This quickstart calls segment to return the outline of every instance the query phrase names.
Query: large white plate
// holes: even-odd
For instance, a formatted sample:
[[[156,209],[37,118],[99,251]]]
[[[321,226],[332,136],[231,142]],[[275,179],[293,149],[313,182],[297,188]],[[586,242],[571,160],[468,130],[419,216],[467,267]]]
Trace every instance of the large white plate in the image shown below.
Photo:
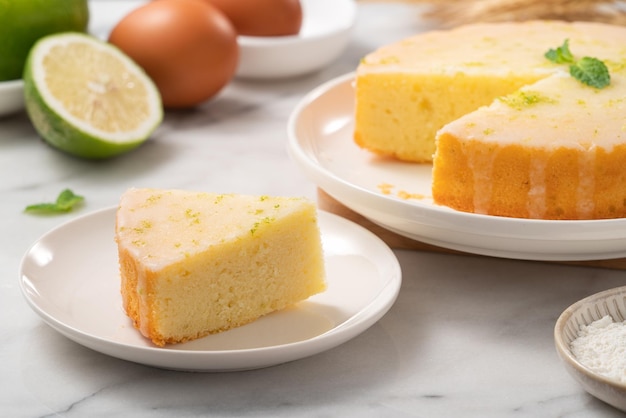
[[[49,232],[36,242],[26,253],[21,264],[20,287],[28,303],[48,324],[71,340],[97,351],[125,360],[168,369],[196,371],[222,371],[250,369],[270,366],[310,356],[340,345],[364,331],[384,315],[395,301],[401,285],[401,270],[395,255],[379,238],[363,228],[338,216],[320,211],[319,218],[325,254],[328,287],[326,291],[314,296],[292,308],[271,314],[245,326],[190,342],[158,348],[139,334],[123,311],[120,293],[117,252],[113,237],[115,209],[109,208],[80,217]]]
[[[411,164],[377,157],[355,145],[352,138],[353,128],[354,96],[353,86],[354,74],[347,74],[322,85],[304,97],[292,113],[288,123],[289,142],[288,147],[291,156],[318,186],[344,205],[383,227],[407,237],[438,246],[484,255],[535,260],[585,260],[626,257],[626,220],[560,221],[534,220],[489,216],[460,212],[434,204],[431,195],[431,165]],[[397,196],[400,191],[423,196],[416,199],[406,199]],[[383,194],[381,187],[384,183],[392,186],[389,194]]]

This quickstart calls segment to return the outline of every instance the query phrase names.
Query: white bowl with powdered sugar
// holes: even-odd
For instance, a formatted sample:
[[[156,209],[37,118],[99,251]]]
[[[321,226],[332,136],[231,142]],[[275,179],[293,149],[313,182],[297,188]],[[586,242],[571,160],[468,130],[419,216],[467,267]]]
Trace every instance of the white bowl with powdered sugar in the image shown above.
[[[626,413],[626,286],[604,291],[587,297],[575,303],[566,309],[557,320],[554,332],[555,343],[557,352],[570,375],[576,379],[588,393]]]

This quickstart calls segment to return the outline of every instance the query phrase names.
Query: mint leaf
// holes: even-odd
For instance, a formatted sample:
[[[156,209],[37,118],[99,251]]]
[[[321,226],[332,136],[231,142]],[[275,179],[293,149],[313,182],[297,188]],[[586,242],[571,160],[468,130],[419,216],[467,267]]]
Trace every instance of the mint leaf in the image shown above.
[[[575,64],[570,66],[570,74],[575,78],[585,84],[600,89],[610,85],[610,75],[607,67],[602,61],[592,57],[584,57]]]
[[[25,212],[29,212],[34,213],[32,212],[47,213],[53,213],[60,212],[57,205],[54,203],[39,203],[41,204],[36,204],[30,205],[25,208]]]
[[[25,208],[25,212],[29,213],[48,214],[64,213],[70,211],[79,204],[84,201],[84,197],[73,193],[70,189],[64,189],[58,196],[54,203],[42,203],[30,205]]]
[[[551,49],[546,52],[544,56],[551,61],[558,64],[569,63],[574,63],[575,61],[572,53],[569,48],[569,41],[570,40],[566,39],[561,46],[555,49]]]
[[[559,48],[549,50],[543,55],[549,60],[558,64],[570,64],[569,68],[571,76],[582,83],[598,89],[602,89],[610,84],[610,76],[609,71],[604,62],[596,58],[590,57],[584,57],[576,62],[569,48],[569,41],[567,38]]]
[[[57,207],[62,210],[68,211],[72,209],[76,205],[84,200],[85,197],[74,194],[70,189],[66,189],[61,192],[57,198],[56,203]]]

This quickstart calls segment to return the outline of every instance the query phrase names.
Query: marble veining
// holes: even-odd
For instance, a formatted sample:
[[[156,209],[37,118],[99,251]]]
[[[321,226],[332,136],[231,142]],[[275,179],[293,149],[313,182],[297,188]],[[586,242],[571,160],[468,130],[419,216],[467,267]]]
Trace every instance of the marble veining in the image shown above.
[[[234,81],[217,98],[193,111],[169,112],[153,139],[135,152],[109,162],[86,162],[60,154],[41,143],[23,113],[0,119],[0,215],[2,230],[0,237],[0,417],[196,417],[200,416],[321,417],[618,417],[619,412],[585,393],[560,365],[551,336],[557,316],[573,302],[598,291],[626,284],[626,274],[621,271],[479,257],[396,251],[403,270],[404,282],[397,303],[377,324],[356,338],[332,350],[305,359],[265,369],[232,373],[191,373],[162,370],[119,360],[96,352],[68,340],[48,326],[27,306],[18,288],[18,267],[25,250],[41,235],[64,222],[97,209],[115,205],[123,191],[130,186],[173,187],[213,191],[315,196],[315,187],[290,160],[286,151],[286,120],[302,96],[325,81],[355,69],[361,56],[376,47],[427,28],[419,20],[419,7],[388,2],[359,4],[358,20],[349,49],[337,62],[317,73],[293,79],[270,82]],[[52,199],[65,186],[87,197],[82,210],[62,216],[38,217],[21,213],[26,204]]]

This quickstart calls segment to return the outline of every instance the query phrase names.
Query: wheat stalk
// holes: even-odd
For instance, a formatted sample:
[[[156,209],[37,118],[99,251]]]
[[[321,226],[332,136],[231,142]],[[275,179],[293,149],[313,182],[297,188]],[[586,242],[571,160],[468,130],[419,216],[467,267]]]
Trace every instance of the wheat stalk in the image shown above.
[[[435,1],[411,0],[425,3],[430,3],[431,9],[425,13],[424,17],[436,20],[446,26],[454,26],[474,22],[487,22],[520,21],[538,19],[553,19],[569,21],[595,21],[616,24],[626,24],[626,6],[624,1],[570,0],[439,0]]]

